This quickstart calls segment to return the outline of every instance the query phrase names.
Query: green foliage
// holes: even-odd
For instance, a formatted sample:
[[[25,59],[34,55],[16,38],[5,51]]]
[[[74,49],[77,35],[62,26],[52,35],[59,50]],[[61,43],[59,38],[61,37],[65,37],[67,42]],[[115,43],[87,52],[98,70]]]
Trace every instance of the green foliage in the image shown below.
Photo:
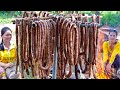
[[[101,25],[105,25],[107,22],[108,26],[110,26],[110,27],[117,27],[117,26],[120,26],[120,11],[99,11],[100,12],[100,16],[104,16],[101,18]],[[85,14],[92,15],[92,14],[95,14],[96,11],[77,11],[80,14],[80,13],[85,13]],[[65,14],[71,13],[74,12],[74,11],[64,11]],[[51,11],[52,14],[58,14],[58,12],[57,11]],[[76,12],[76,11],[75,11]]]
[[[13,17],[21,17],[22,16],[22,12],[20,11],[15,11],[15,14],[14,12]]]
[[[101,24],[104,25],[105,25],[107,22],[108,26],[115,27],[120,25],[120,11],[99,11],[101,16],[103,16],[101,19]],[[0,22],[1,24],[12,23],[11,21],[15,18],[17,17],[21,17],[22,16],[22,12],[20,11],[0,11]],[[74,12],[80,14],[80,13],[84,13],[90,15],[95,14],[96,11],[64,11],[65,14],[73,13]],[[59,14],[58,11],[49,11],[50,13],[55,14]]]
[[[0,23],[2,24],[11,23],[12,17],[9,16],[5,13],[0,13]]]
[[[120,25],[120,13],[116,13],[113,11],[114,12],[110,11],[112,12],[109,11],[109,12],[101,14],[101,16],[103,16],[101,19],[101,24],[104,25],[105,25],[107,22],[108,26],[115,27]]]
[[[0,11],[0,24],[3,24],[12,23],[12,20],[16,17],[20,17],[22,15],[21,11]]]

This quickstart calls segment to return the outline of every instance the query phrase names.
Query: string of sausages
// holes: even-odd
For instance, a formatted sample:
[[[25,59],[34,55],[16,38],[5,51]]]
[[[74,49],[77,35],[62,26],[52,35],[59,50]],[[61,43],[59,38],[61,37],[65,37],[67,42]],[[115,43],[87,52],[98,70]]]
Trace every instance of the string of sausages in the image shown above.
[[[80,20],[73,21],[77,24],[78,28],[79,38],[79,48],[78,52],[79,50],[79,54],[78,58],[79,57],[78,61],[78,65],[80,65],[81,68],[83,73],[85,73],[88,69],[89,73],[89,76],[91,76],[91,69],[93,69],[93,67],[96,63],[97,54],[96,56],[97,51],[98,35],[98,27],[99,21],[98,23],[94,20],[98,18],[99,17],[95,18],[94,14],[92,17],[92,22],[89,22],[88,17],[84,18],[84,21],[83,18],[80,18]],[[82,68],[82,64],[83,60],[85,65],[86,65],[85,69]],[[78,67],[78,66],[76,66],[76,73],[78,70],[77,71]],[[93,73],[94,77],[95,78],[96,78],[95,73]],[[77,78],[77,75],[76,76]]]
[[[57,47],[57,51],[58,55],[57,60],[57,79],[61,79],[70,78],[75,67],[75,71],[78,72],[78,66],[76,65],[80,65],[82,69],[81,65],[82,61],[85,61],[86,66],[89,65],[89,71],[91,71],[91,67],[95,64],[97,48],[98,27],[98,23],[95,23],[94,18],[91,23],[90,21],[89,23],[88,18],[80,18],[83,17],[79,15],[79,18],[74,18],[74,20],[71,19],[67,17],[63,16],[55,16],[51,18],[47,12],[40,12],[37,14],[34,12],[24,12],[22,18],[23,19],[16,19],[16,35],[17,55],[17,68],[19,63],[20,63],[20,65],[22,77],[24,77],[24,72],[26,72],[28,76],[29,75],[31,70],[33,78],[35,76],[39,76],[40,79],[46,79],[50,75],[50,71],[53,66],[54,62],[54,54],[55,44]],[[76,74],[76,79],[78,79],[77,72]],[[85,73],[86,70],[81,70]],[[43,19],[39,17],[41,17],[46,17]],[[69,69],[67,71],[66,67],[67,68]]]
[[[53,20],[52,19],[46,20],[38,20],[33,18],[33,20],[30,19],[25,17],[26,18],[22,18],[21,21],[17,19],[16,20],[16,42],[17,48],[18,46],[20,50],[17,50],[17,55],[18,53],[20,54],[16,56],[18,57],[17,59],[17,63],[19,63],[18,61],[20,61],[21,71],[22,76],[24,79],[24,70],[28,75],[30,74],[30,70],[29,70],[30,68],[32,72],[32,76],[36,76],[39,75],[39,78],[45,78],[50,74],[50,70],[53,65],[53,54],[54,46],[53,48],[55,41],[54,43],[55,35],[55,26],[56,26]],[[19,57],[19,60],[18,59]]]
[[[57,27],[57,41],[58,39],[57,46],[58,58],[57,71],[57,75],[59,79],[68,78],[72,75],[74,65],[77,63],[78,57],[78,29],[76,25],[76,24],[73,23],[69,20],[63,17],[59,17],[56,22],[57,24],[56,29]],[[67,74],[66,71],[66,65],[69,65],[69,71]]]

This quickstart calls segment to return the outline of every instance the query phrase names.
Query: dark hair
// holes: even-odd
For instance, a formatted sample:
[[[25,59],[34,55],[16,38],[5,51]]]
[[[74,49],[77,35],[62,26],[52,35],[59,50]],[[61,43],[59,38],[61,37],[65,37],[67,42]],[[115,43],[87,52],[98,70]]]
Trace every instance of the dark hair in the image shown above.
[[[3,27],[1,30],[1,36],[3,36],[6,31],[10,30],[12,32],[10,28],[8,27]],[[4,51],[3,40],[2,38],[2,42],[0,44],[0,50]]]
[[[116,33],[116,37],[118,34],[117,30],[113,29],[110,29],[109,32],[109,34],[112,32]]]

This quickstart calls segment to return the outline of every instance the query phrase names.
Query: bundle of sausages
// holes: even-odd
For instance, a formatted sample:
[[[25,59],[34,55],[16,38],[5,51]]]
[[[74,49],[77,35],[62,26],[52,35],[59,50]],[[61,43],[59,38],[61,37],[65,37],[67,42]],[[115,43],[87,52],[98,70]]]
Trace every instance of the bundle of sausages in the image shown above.
[[[71,22],[70,20],[63,17],[59,17],[57,20],[57,26],[56,30],[57,38],[58,42],[57,42],[58,62],[57,66],[58,66],[57,70],[57,74],[58,78],[62,79],[66,77],[67,78],[69,78],[72,74],[73,70],[73,66],[77,63],[78,57],[78,29],[75,23]],[[69,71],[67,75],[66,73],[66,65],[69,64]]]
[[[24,76],[24,70],[26,71],[29,76],[29,71],[30,67],[32,71],[32,76],[40,75],[39,76],[39,78],[46,78],[46,76],[48,76],[50,72],[50,70],[53,64],[53,55],[55,34],[55,23],[52,19],[46,20],[40,20],[36,18],[30,19],[32,18],[22,18],[21,20],[17,19],[16,20],[16,36],[17,54],[17,68],[20,60],[21,66],[21,73],[23,78]]]
[[[79,43],[78,41],[79,45],[79,49],[78,52],[79,50],[78,58],[79,56],[78,63],[79,64],[81,68],[83,73],[85,73],[88,69],[89,73],[89,76],[91,76],[91,72],[92,72],[91,70],[95,67],[92,67],[96,64],[97,52],[98,36],[98,29],[100,26],[99,27],[99,23],[100,22],[96,21],[100,19],[99,16],[92,15],[94,16],[90,17],[92,16],[84,16],[84,13],[83,16],[81,14],[80,17],[75,18],[78,20],[74,21],[77,25],[78,27],[79,39]],[[83,60],[86,66],[84,70],[82,67],[82,64]],[[92,22],[89,22],[89,18],[92,18]],[[93,73],[95,78],[96,78],[95,73]]]
[[[73,19],[74,16],[70,16],[73,18],[71,19],[67,18],[69,17],[61,16],[54,16],[53,14],[52,18],[51,18],[49,13],[45,12],[41,12],[37,13],[33,12],[24,12],[22,18],[20,19],[16,19],[15,24],[16,22],[16,35],[17,55],[17,68],[20,62],[22,78],[23,76],[24,78],[24,70],[29,76],[29,70],[30,68],[32,72],[32,76],[37,76],[38,74],[40,79],[44,78],[45,79],[50,73],[50,69],[52,68],[54,59],[54,50],[56,46],[58,55],[57,60],[58,60],[57,65],[57,78],[60,79],[69,78],[72,74],[74,67],[75,67],[77,73],[77,68],[78,63],[81,67],[81,63],[84,59],[86,65],[90,66],[89,70],[91,73],[91,66],[95,64],[97,48],[98,27],[98,23],[94,21],[96,20],[92,16],[93,21],[89,23],[88,18],[81,18],[86,16],[79,15],[79,19],[78,17]],[[69,68],[68,72],[66,68],[67,67]],[[78,78],[77,74],[76,72],[76,78]],[[45,17],[44,19],[41,17]]]

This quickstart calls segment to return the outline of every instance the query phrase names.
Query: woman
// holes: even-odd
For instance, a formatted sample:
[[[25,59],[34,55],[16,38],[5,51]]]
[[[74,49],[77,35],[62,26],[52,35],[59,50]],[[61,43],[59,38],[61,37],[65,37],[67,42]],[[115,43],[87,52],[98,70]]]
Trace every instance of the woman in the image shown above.
[[[21,80],[21,75],[18,71],[17,75],[15,72],[16,70],[15,66],[16,52],[16,48],[15,44],[11,43],[12,33],[11,29],[7,27],[3,27],[1,31],[1,35],[2,41],[0,45],[0,67],[4,68],[6,76],[6,78],[11,79],[15,79],[20,78]]]
[[[110,40],[104,42],[103,45],[103,59],[105,67],[105,73],[109,75],[113,75],[116,74],[117,71],[120,67],[120,42],[116,39],[118,34],[117,31],[112,29],[112,30],[109,31],[108,39]]]
[[[5,73],[4,68],[0,66],[0,79],[6,79],[6,77]]]

